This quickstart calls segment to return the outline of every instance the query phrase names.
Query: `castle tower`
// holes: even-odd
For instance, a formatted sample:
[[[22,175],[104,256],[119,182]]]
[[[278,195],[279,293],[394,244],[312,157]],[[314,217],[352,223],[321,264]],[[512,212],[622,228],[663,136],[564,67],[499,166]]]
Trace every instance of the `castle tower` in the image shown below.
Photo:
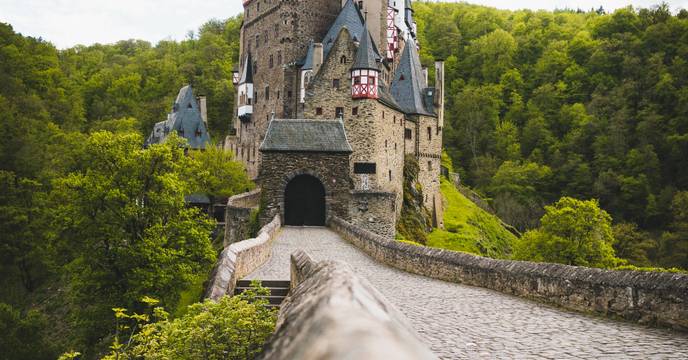
[[[241,122],[250,122],[253,112],[253,99],[254,95],[253,80],[253,72],[252,57],[250,52],[244,62],[244,64],[241,76],[238,82],[238,111],[237,115]]]
[[[380,71],[376,60],[375,51],[372,45],[372,41],[366,25],[364,23],[364,29],[359,47],[357,51],[356,58],[351,70],[352,86],[352,99],[359,99],[366,98],[373,99],[378,99],[378,83]]]

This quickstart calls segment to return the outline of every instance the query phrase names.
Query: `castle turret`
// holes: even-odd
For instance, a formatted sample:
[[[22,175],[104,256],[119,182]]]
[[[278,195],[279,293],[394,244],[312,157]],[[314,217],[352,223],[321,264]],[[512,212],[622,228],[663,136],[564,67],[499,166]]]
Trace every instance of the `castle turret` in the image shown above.
[[[243,122],[247,122],[251,120],[253,109],[254,99],[253,76],[252,57],[250,52],[244,62],[243,68],[239,82],[238,89],[238,117]]]
[[[351,70],[352,86],[352,98],[357,99],[365,98],[378,99],[378,83],[380,71],[376,59],[375,50],[366,25],[364,28],[361,41],[356,54],[356,58]]]

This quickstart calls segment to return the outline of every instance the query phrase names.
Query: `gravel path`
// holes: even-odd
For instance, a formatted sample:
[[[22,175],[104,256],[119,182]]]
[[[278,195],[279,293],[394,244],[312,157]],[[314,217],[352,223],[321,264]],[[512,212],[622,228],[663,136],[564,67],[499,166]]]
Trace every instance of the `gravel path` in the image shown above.
[[[247,277],[253,279],[289,280],[289,256],[295,249],[303,249],[316,261],[329,259],[347,262],[360,275],[366,278],[408,317],[415,329],[437,355],[445,359],[491,359],[495,358],[542,359],[567,359],[571,358],[604,359],[632,358],[637,359],[688,359],[688,335],[568,312],[516,297],[502,294],[491,290],[441,281],[408,273],[380,264],[327,228],[304,228],[284,227],[276,240],[271,259],[262,267]]]

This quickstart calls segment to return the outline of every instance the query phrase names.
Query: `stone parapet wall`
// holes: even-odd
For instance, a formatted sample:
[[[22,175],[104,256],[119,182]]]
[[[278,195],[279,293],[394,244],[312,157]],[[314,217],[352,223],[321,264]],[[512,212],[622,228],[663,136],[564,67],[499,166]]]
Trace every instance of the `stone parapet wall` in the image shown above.
[[[339,218],[331,218],[329,225],[346,239],[375,259],[390,266],[416,274],[447,281],[482,287],[555,305],[572,310],[628,320],[643,324],[659,326],[688,331],[688,275],[675,273],[624,271],[617,271],[544,263],[492,259],[468,254],[407,244],[385,238],[355,226]]]
[[[209,279],[209,284],[206,290],[205,298],[216,300],[227,294],[233,294],[236,282],[261,266],[269,259],[272,249],[272,241],[281,229],[281,222],[278,215],[273,220],[261,229],[257,237],[241,241],[230,245],[224,249],[218,258],[216,265]]]
[[[224,246],[226,247],[233,243],[240,241],[249,237],[250,225],[250,218],[251,212],[259,208],[261,193],[261,189],[258,188],[250,192],[239,194],[229,198],[225,212],[225,227]]]
[[[319,359],[390,359],[401,360],[437,358],[419,339],[404,316],[381,294],[366,280],[357,276],[347,263],[332,261],[325,261],[317,263],[310,259],[307,254],[299,250],[291,256],[292,290],[281,306],[276,332],[268,343],[266,349],[260,358],[265,360],[292,359],[310,360]]]

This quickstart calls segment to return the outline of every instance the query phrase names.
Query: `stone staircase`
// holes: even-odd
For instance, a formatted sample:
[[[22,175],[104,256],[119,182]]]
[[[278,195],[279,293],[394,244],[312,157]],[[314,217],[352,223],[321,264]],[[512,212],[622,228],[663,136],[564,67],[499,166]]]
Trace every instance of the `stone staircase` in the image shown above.
[[[270,296],[262,296],[258,298],[264,298],[268,300],[268,307],[278,308],[289,292],[290,288],[290,280],[258,280],[261,286],[270,290]],[[234,295],[240,294],[246,290],[251,288],[251,280],[239,280],[236,285]]]

